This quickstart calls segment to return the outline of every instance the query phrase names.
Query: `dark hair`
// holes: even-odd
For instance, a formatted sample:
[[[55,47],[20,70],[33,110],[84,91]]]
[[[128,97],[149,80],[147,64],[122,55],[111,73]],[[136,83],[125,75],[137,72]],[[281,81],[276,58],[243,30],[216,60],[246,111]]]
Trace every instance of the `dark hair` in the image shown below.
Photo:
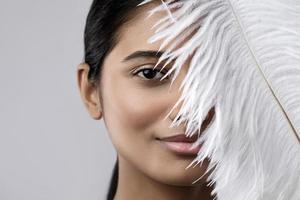
[[[110,182],[109,189],[107,195],[107,200],[113,200],[114,197],[117,189],[118,177],[118,158],[115,163],[112,175]]]
[[[87,18],[85,27],[84,38],[84,44],[85,48],[84,57],[85,63],[89,64],[90,68],[88,78],[91,82],[98,83],[101,77],[101,70],[103,63],[104,59],[112,50],[118,42],[120,38],[119,30],[121,26],[128,22],[132,19],[137,16],[138,11],[140,7],[136,6],[144,0],[94,0],[90,8]]]
[[[94,0],[90,8],[86,21],[85,29],[84,34],[84,60],[90,67],[88,78],[91,82],[97,85],[100,83],[101,77],[101,71],[104,59],[108,55],[118,42],[119,38],[119,34],[118,31],[122,25],[129,22],[132,18],[137,16],[137,12],[140,8],[136,6],[144,0]],[[107,195],[107,200],[113,200],[117,189],[118,177],[118,159],[115,164]]]

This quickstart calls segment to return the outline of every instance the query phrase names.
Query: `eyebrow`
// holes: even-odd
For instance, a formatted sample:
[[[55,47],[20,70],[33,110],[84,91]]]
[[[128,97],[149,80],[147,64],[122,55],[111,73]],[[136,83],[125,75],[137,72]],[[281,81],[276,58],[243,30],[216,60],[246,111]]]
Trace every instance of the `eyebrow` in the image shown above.
[[[148,50],[150,51],[137,51],[124,58],[122,62],[124,62],[134,59],[143,57],[141,58],[160,58],[164,52],[162,51],[154,51]]]

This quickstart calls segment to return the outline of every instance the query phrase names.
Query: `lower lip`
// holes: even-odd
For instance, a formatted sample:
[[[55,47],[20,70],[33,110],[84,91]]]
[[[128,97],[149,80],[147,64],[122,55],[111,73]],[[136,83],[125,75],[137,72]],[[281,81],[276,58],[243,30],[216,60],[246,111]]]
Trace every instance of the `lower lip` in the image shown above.
[[[162,144],[170,150],[174,152],[179,154],[190,155],[197,155],[201,148],[201,144],[192,149],[191,148],[193,144],[194,143],[180,142],[171,142],[160,140],[159,140]]]

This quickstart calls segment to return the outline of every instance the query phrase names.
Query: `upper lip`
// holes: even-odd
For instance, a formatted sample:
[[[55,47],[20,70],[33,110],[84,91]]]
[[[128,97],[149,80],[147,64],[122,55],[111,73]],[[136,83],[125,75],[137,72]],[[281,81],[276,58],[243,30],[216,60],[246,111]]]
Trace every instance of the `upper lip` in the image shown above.
[[[197,138],[198,140],[198,135],[196,134],[190,137],[188,137],[184,134],[179,134],[177,135],[176,135],[168,137],[161,138],[159,139],[164,141],[171,142],[180,142],[191,143],[196,142]]]
[[[195,142],[198,138],[199,137],[198,134],[195,134],[190,137],[188,137],[184,134],[177,134],[179,135],[174,135],[169,137],[159,138],[157,138],[157,139],[170,142],[182,142],[191,143]],[[202,123],[200,132],[202,133],[207,127],[210,123],[215,114],[215,111],[213,106],[209,111],[205,119]]]

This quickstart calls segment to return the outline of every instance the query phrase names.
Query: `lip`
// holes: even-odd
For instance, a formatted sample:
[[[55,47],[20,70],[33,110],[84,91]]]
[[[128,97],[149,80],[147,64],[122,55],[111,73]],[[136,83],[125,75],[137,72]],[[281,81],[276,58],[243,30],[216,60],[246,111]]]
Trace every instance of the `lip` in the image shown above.
[[[198,137],[198,135],[193,135],[192,137],[188,137],[184,134],[180,134],[172,136],[169,137],[165,137],[157,140],[164,146],[164,147],[178,154],[189,155],[195,155],[200,151],[201,147],[201,145],[199,145],[195,147],[192,149],[192,145],[197,141]]]
[[[202,145],[201,144],[197,146],[192,149],[192,145],[195,143],[189,138],[183,139],[181,134],[177,136],[171,137],[163,139],[158,139],[158,140],[163,146],[169,150],[170,150],[175,153],[185,155],[196,155],[200,150]]]
[[[161,138],[160,140],[167,142],[175,142],[188,143],[192,143],[196,141],[198,137],[197,135],[193,135],[192,137],[188,137],[184,134],[180,134],[176,135],[168,137]]]

